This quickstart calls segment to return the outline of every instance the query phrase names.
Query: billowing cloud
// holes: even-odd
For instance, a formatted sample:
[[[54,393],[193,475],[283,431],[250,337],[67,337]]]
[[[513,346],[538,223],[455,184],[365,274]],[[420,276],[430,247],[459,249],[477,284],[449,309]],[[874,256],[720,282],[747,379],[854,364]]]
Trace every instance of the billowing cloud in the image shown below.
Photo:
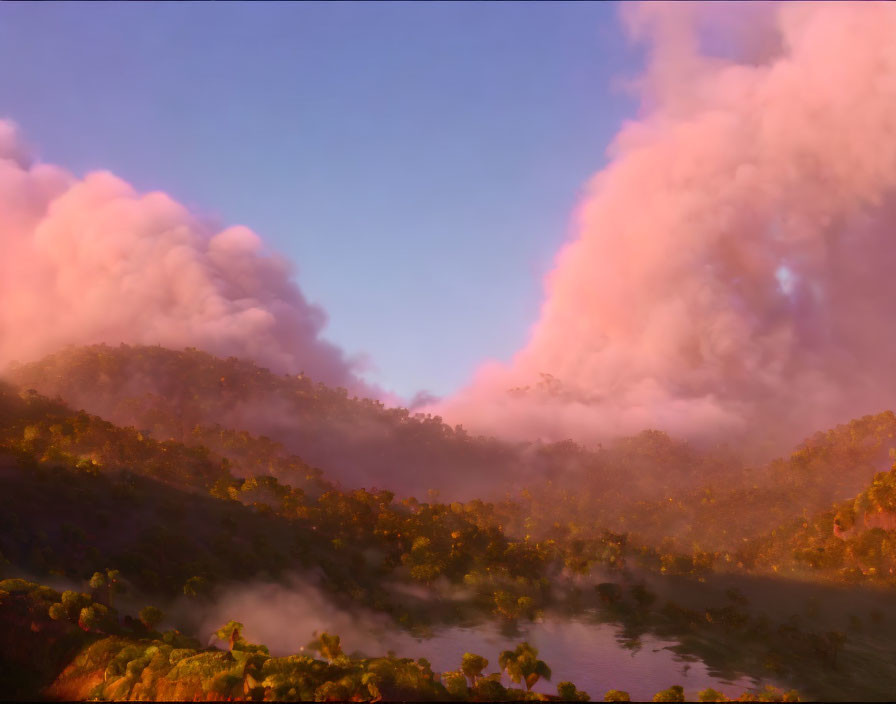
[[[13,360],[30,361],[67,344],[118,343],[156,344],[176,348],[195,346],[217,354],[249,357],[277,371],[303,371],[320,381],[362,390],[350,363],[339,349],[319,337],[326,320],[322,309],[308,303],[291,278],[290,267],[281,259],[266,252],[258,236],[243,226],[216,229],[162,192],[139,194],[127,183],[107,172],[96,172],[79,179],[57,167],[33,162],[12,123],[0,120],[0,367]]]
[[[610,149],[611,163],[592,178],[576,218],[577,234],[560,252],[546,282],[546,297],[528,343],[508,364],[485,364],[467,389],[434,410],[474,428],[517,437],[572,437],[587,441],[653,427],[693,437],[746,433],[759,440],[794,442],[813,429],[896,405],[896,272],[896,7],[893,3],[681,4],[623,5],[623,18],[634,38],[647,44],[648,68],[636,84],[643,98],[641,117],[623,126]]]

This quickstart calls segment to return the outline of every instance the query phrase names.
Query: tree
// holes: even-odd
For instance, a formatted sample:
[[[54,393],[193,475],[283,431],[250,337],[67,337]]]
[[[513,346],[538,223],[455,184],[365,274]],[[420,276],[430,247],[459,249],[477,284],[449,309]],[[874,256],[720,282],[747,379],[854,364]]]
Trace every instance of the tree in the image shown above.
[[[72,591],[66,591],[62,593],[60,602],[52,604],[49,608],[49,614],[52,619],[57,620],[67,619],[73,622],[77,622],[81,610],[91,605],[92,600],[89,595]]]
[[[793,689],[786,693],[771,685],[765,685],[762,690],[753,696],[753,701],[766,702],[796,702],[800,701],[798,693]]]
[[[561,700],[568,701],[590,701],[589,695],[585,692],[577,689],[574,683],[567,681],[563,681],[557,684],[558,695]]]
[[[96,631],[107,625],[110,617],[109,609],[104,605],[99,603],[95,603],[90,606],[81,609],[78,619],[78,626],[85,631]]]
[[[120,581],[120,571],[107,569],[103,572],[95,572],[89,581],[89,585],[101,602],[109,606],[112,606],[112,594],[119,593],[125,591]]]
[[[308,647],[319,652],[323,658],[332,663],[343,654],[341,647],[341,638],[337,635],[333,635],[323,632],[321,635],[311,642]]]
[[[525,641],[517,646],[514,651],[505,650],[499,655],[499,665],[509,676],[514,683],[524,682],[528,692],[532,687],[542,677],[550,681],[551,676],[551,670],[545,662],[537,659],[538,651]]]
[[[441,679],[444,686],[447,691],[452,698],[462,700],[466,700],[469,694],[466,677],[462,670],[442,673]]]
[[[674,685],[655,694],[653,698],[653,702],[685,702],[683,686]]]
[[[152,630],[163,620],[164,616],[163,612],[159,609],[153,606],[147,606],[140,611],[138,615],[140,621],[147,629]]]
[[[186,596],[196,598],[207,595],[209,588],[208,580],[200,576],[193,576],[187,580],[183,587],[183,591]]]
[[[61,603],[57,602],[57,603],[51,605],[49,613],[50,613],[50,618],[56,621],[61,621],[64,619],[68,618],[68,613],[66,613],[65,607]]]
[[[476,685],[473,693],[476,698],[481,701],[503,701],[507,699],[507,691],[499,681],[499,675],[491,675],[489,676],[480,678]]]
[[[723,702],[728,701],[728,698],[722,693],[711,688],[707,688],[698,693],[698,702]]]
[[[230,651],[234,650],[234,647],[244,641],[242,640],[241,633],[244,627],[242,623],[231,620],[219,629],[215,634],[216,638],[223,641],[228,642]]]
[[[627,702],[631,701],[630,695],[627,691],[612,689],[605,693],[604,698],[604,702]]]
[[[474,686],[484,670],[488,665],[488,660],[479,655],[473,654],[468,652],[463,655],[462,659],[461,670],[465,677],[469,678],[471,686]]]

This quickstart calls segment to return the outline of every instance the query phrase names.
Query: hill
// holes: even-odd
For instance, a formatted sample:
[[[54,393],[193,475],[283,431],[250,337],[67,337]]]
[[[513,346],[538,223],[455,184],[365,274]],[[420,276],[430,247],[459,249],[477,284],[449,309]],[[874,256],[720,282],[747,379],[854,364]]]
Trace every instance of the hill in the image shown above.
[[[699,448],[652,430],[590,450],[571,442],[514,446],[448,429],[437,419],[417,418],[301,380],[274,376],[250,363],[218,359],[196,351],[101,347],[69,351],[11,374],[21,386],[0,385],[0,573],[84,585],[92,573],[113,570],[131,598],[166,603],[186,599],[198,614],[232,585],[297,576],[314,581],[340,609],[371,608],[408,627],[471,622],[492,614],[511,624],[552,612],[599,613],[633,633],[656,633],[682,641],[701,657],[724,641],[726,669],[758,672],[768,656],[794,683],[811,674],[820,662],[837,662],[839,632],[794,631],[785,623],[776,630],[794,641],[792,657],[780,651],[762,620],[768,596],[757,597],[749,615],[735,591],[734,606],[717,606],[730,584],[749,585],[756,574],[891,583],[895,473],[876,473],[894,444],[896,417],[890,412],[859,419],[808,439],[789,457],[746,468],[725,448]],[[216,422],[241,423],[244,404],[267,402],[292,403],[280,429],[288,442],[287,419],[306,419],[324,430],[330,420],[369,414],[390,431],[378,441],[400,442],[402,423],[420,428],[415,453],[455,449],[454,461],[487,448],[500,448],[516,499],[441,502],[434,492],[424,501],[383,490],[355,488],[306,461],[278,439]],[[134,358],[145,375],[170,364],[165,386],[151,392],[128,380]],[[122,425],[66,404],[62,394],[72,395],[134,424]],[[852,679],[866,644],[857,638],[843,653]],[[215,653],[196,652],[193,656],[220,675],[232,667]],[[165,677],[176,670],[174,661],[158,659]],[[37,392],[37,386],[57,392],[55,401]],[[75,667],[72,678],[96,677]]]
[[[40,361],[10,369],[6,377],[19,387],[55,397],[158,440],[205,448],[230,461],[229,471],[238,476],[268,474],[314,495],[328,486],[312,486],[325,470],[330,486],[386,488],[400,496],[444,496],[446,500],[512,497],[522,508],[518,522],[511,519],[504,525],[509,534],[524,537],[598,536],[605,530],[635,534],[643,542],[683,550],[732,551],[795,516],[810,516],[854,495],[885,465],[888,449],[895,446],[896,418],[891,412],[865,417],[806,439],[790,456],[752,467],[743,464],[735,447],[694,447],[653,429],[591,449],[572,442],[511,444],[491,438],[473,436],[434,417],[385,406],[376,400],[354,398],[303,376],[278,376],[246,360],[218,358],[192,348],[180,352],[158,347],[98,346],[65,349]]]
[[[452,499],[500,497],[546,481],[569,488],[586,482],[597,493],[636,500],[657,497],[675,488],[699,486],[707,476],[738,472],[742,467],[732,452],[699,449],[669,438],[665,433],[649,431],[595,448],[586,448],[571,442],[513,444],[470,434],[460,426],[450,427],[437,416],[415,413],[403,408],[387,408],[380,401],[350,397],[344,389],[334,389],[303,376],[279,376],[246,360],[218,358],[195,349],[177,351],[156,347],[98,345],[63,350],[40,361],[11,368],[5,378],[22,390],[33,389],[123,426],[132,426],[157,439],[204,445],[238,462],[240,438],[247,430],[264,443],[269,438],[311,466],[323,468],[330,479],[346,486],[387,488],[402,496],[425,496],[431,488]]]
[[[350,397],[345,389],[329,387],[303,376],[279,376],[250,362],[233,358],[221,359],[192,348],[178,352],[159,347],[123,346],[115,348],[102,345],[64,350],[39,362],[13,368],[6,377],[19,387],[34,389],[50,397],[60,396],[75,408],[83,408],[121,425],[136,427],[159,439],[191,443],[196,426],[213,426],[247,431],[274,439],[312,465],[325,468],[330,476],[349,486],[394,488],[405,495],[424,495],[428,489],[442,489],[469,499],[495,487],[489,477],[509,474],[516,458],[513,448],[494,439],[470,436],[460,427],[451,428],[436,417],[412,413],[402,408],[387,408],[380,401]]]

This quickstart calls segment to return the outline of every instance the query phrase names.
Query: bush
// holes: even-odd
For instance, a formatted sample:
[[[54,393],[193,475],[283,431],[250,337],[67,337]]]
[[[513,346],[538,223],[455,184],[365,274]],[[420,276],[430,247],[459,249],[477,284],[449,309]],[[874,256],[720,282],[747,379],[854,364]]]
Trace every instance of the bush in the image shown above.
[[[627,702],[631,701],[630,695],[627,691],[612,689],[605,693],[604,698],[604,702]]]

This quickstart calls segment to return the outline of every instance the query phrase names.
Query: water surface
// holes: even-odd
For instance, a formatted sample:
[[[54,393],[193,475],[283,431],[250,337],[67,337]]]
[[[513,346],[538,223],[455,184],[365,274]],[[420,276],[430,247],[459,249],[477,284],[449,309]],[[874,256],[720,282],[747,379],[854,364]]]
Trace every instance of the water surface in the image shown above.
[[[415,638],[409,634],[393,635],[387,639],[398,656],[427,658],[437,672],[458,669],[464,652],[474,652],[489,659],[488,673],[498,671],[498,654],[503,650],[512,649],[524,639],[539,650],[539,657],[551,667],[553,674],[551,682],[538,682],[534,689],[539,692],[556,694],[556,683],[567,679],[589,694],[593,700],[601,700],[608,689],[622,689],[629,692],[634,700],[651,700],[656,692],[675,684],[681,685],[692,700],[699,690],[712,687],[730,696],[739,696],[745,689],[758,687],[758,683],[749,677],[727,679],[720,673],[712,673],[699,659],[679,655],[669,649],[677,643],[645,635],[634,641],[626,640],[617,626],[580,619],[555,617],[536,623],[521,624],[515,634],[493,622],[486,622],[474,627],[451,627],[438,630],[430,638]],[[505,675],[504,686],[511,684]]]

